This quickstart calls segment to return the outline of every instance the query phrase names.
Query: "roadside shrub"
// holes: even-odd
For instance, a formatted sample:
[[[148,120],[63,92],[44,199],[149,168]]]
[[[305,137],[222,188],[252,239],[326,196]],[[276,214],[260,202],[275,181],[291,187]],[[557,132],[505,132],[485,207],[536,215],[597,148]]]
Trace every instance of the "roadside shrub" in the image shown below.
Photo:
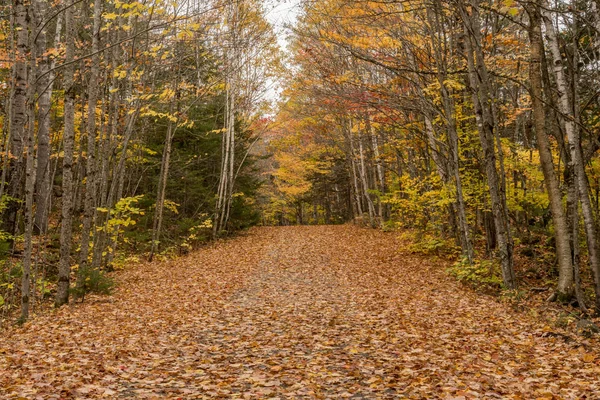
[[[104,271],[92,268],[85,268],[78,271],[78,279],[81,283],[71,289],[71,294],[77,299],[83,301],[86,295],[90,293],[105,295],[109,295],[113,292],[115,285],[114,279],[111,277]]]
[[[470,264],[466,258],[464,258],[447,268],[447,272],[461,282],[477,287],[485,286],[497,289],[501,287],[503,282],[501,276],[499,264],[494,260],[477,260]]]
[[[409,243],[406,248],[410,252],[426,255],[433,255],[442,256],[440,255],[453,256],[458,255],[460,251],[455,244],[453,240],[444,237],[440,235],[435,235],[432,233],[423,233],[410,231],[402,234],[401,239],[406,239]]]

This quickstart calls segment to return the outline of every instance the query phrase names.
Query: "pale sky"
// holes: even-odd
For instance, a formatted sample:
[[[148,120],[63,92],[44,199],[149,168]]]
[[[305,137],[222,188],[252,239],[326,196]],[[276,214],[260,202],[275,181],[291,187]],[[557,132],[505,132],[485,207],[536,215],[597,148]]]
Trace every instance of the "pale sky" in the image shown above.
[[[268,20],[274,27],[277,34],[279,43],[284,51],[287,43],[286,38],[289,33],[285,28],[285,25],[291,25],[295,24],[298,14],[300,11],[300,0],[266,0],[266,6],[267,14],[266,16]]]
[[[286,52],[287,46],[287,37],[289,34],[289,30],[284,27],[288,25],[294,25],[301,8],[300,4],[301,0],[265,0],[266,18],[273,26],[278,39],[279,46],[281,47],[282,51]],[[269,81],[268,84],[269,88],[266,97],[271,101],[276,103],[279,99],[279,95],[282,89],[281,85],[276,82]]]

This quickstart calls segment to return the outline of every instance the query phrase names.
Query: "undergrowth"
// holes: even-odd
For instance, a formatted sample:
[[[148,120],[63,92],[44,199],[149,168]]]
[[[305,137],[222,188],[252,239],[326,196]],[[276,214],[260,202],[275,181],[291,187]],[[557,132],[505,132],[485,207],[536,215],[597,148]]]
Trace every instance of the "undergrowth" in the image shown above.
[[[499,263],[495,260],[475,260],[472,264],[465,258],[462,259],[448,267],[446,270],[450,275],[454,277],[459,281],[474,287],[480,288],[483,286],[494,289],[498,289],[502,287],[502,281]]]

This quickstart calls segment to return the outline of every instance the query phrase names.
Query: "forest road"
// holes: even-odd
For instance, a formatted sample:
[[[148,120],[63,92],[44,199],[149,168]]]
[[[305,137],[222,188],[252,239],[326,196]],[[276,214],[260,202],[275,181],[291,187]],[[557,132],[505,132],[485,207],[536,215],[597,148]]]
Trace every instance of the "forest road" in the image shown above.
[[[529,314],[517,312],[493,298],[475,294],[446,275],[442,263],[400,251],[402,244],[397,234],[346,226],[256,228],[237,238],[218,242],[177,260],[129,266],[116,274],[119,285],[113,297],[92,297],[86,302],[37,315],[25,328],[11,327],[0,339],[0,398],[37,399],[167,399],[266,399],[393,399],[600,398],[600,371],[598,355],[557,337],[544,337],[544,324]]]

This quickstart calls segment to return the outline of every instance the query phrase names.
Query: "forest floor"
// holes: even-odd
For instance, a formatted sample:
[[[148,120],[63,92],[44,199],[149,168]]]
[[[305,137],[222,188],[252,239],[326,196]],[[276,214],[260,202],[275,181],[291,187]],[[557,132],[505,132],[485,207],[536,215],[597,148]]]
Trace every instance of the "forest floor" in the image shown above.
[[[567,342],[561,335],[549,335],[547,323],[530,313],[516,311],[495,297],[478,294],[455,282],[436,261],[399,251],[403,247],[396,234],[348,226],[257,228],[238,238],[222,241],[173,261],[142,264],[117,273],[118,288],[112,297],[90,297],[87,302],[40,314],[23,327],[11,327],[0,336],[0,399],[22,398],[195,399],[207,398],[356,399],[456,399],[487,398],[542,399],[600,398],[600,360],[597,341],[578,337]]]

